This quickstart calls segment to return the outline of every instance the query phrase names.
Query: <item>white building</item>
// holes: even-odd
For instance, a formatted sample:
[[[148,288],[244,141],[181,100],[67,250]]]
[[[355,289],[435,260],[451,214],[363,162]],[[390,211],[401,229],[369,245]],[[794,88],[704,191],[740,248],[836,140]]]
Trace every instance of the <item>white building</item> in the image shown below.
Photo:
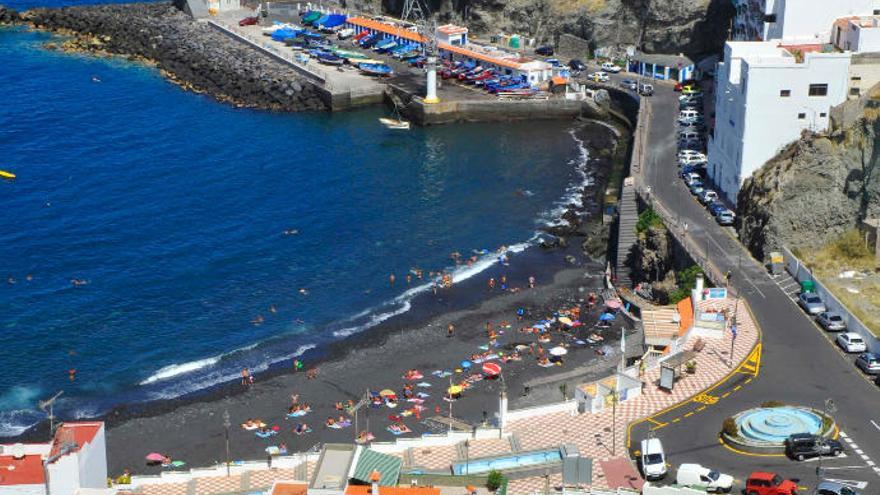
[[[835,48],[845,51],[862,52],[876,52],[880,51],[880,17],[872,15],[870,16],[855,16],[842,18],[835,21],[831,36],[831,41]]]
[[[735,203],[742,183],[786,145],[799,137],[803,130],[822,131],[827,129],[829,124],[828,112],[831,107],[846,101],[851,53],[823,53],[813,52],[799,53],[783,46],[777,41],[762,42],[728,42],[725,46],[724,61],[718,64],[714,132],[709,141],[707,174],[729,201]]]
[[[831,29],[835,20],[842,17],[864,15],[880,15],[880,0],[733,0],[737,13],[733,23],[732,39],[738,41],[762,41],[776,39],[789,43],[804,44],[815,43],[824,44],[829,42]]]
[[[107,471],[106,448],[104,424],[100,422],[83,422],[81,423],[64,423],[58,428],[52,441],[44,444],[24,444],[0,445],[0,495],[73,495],[82,489],[106,489]]]

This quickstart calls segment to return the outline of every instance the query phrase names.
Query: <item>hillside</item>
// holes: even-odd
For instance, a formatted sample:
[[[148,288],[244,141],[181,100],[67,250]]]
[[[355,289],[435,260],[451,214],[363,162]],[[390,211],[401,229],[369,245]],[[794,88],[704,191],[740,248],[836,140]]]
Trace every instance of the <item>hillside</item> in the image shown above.
[[[826,135],[806,134],[799,140],[789,145],[745,183],[739,194],[737,212],[740,219],[739,234],[742,241],[757,258],[762,259],[781,245],[797,248],[816,249],[857,226],[862,219],[880,216],[880,135],[880,117],[876,110],[869,109],[850,126]]]
[[[642,45],[646,52],[701,54],[720,51],[734,12],[730,0],[442,0],[428,0],[431,10],[438,13],[439,21],[465,24],[477,34],[517,33],[536,38],[541,42],[555,42],[560,34],[571,34],[588,40],[592,47]],[[402,10],[403,0],[350,0],[342,4],[355,9],[376,13],[384,12],[396,15]]]

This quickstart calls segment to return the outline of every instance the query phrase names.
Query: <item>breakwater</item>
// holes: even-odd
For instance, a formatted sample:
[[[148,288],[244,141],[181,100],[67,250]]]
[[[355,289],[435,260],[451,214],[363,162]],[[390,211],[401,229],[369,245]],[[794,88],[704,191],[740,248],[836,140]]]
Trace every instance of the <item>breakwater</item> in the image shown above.
[[[196,22],[169,3],[102,5],[56,9],[35,9],[22,14],[21,19],[35,27],[74,36],[60,46],[64,50],[110,55],[117,55],[153,63],[171,80],[185,89],[207,94],[218,100],[243,107],[282,111],[323,110],[327,105],[314,85],[290,67],[231,39],[204,23]]]

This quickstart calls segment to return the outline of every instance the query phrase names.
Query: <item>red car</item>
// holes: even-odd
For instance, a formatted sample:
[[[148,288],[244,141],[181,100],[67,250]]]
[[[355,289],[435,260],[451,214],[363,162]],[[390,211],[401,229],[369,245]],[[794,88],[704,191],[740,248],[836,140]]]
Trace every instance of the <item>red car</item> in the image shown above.
[[[239,21],[239,26],[247,26],[256,25],[258,22],[258,18],[254,16],[250,16],[244,18]]]
[[[790,480],[784,479],[776,473],[768,472],[753,472],[748,478],[746,482],[746,495],[796,495],[798,491],[798,486],[795,480]]]

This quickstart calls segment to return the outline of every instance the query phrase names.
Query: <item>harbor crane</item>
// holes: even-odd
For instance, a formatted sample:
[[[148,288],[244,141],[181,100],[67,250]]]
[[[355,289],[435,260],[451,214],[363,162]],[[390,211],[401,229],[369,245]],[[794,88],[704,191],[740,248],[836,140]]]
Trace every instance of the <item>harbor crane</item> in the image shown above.
[[[405,0],[401,18],[405,22],[415,23],[417,31],[424,40],[424,53],[426,60],[426,92],[423,103],[430,104],[440,103],[436,92],[437,83],[437,44],[435,32],[435,22],[424,0]]]

